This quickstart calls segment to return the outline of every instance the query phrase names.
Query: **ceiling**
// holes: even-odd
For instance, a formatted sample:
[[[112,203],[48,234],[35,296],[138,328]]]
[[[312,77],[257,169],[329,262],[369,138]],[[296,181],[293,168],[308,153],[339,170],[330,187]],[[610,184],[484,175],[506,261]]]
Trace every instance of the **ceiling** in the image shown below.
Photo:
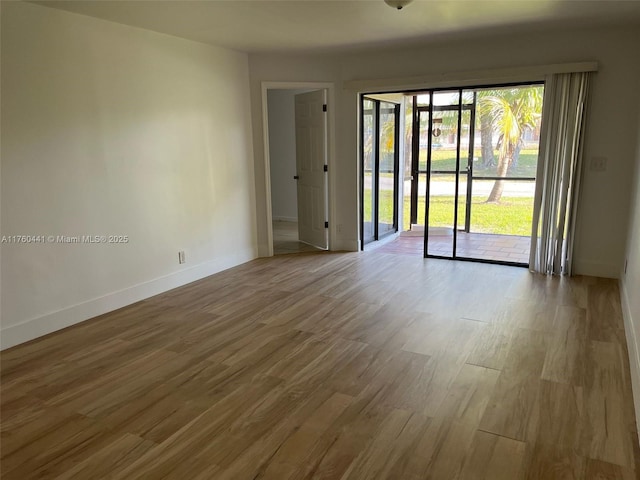
[[[330,50],[336,48],[356,48],[422,41],[445,35],[463,35],[486,30],[502,31],[553,25],[588,25],[619,22],[640,21],[640,0],[617,1],[613,0],[493,0],[416,0],[402,10],[394,10],[381,0],[176,0],[43,0],[35,3],[224,47],[247,52]]]

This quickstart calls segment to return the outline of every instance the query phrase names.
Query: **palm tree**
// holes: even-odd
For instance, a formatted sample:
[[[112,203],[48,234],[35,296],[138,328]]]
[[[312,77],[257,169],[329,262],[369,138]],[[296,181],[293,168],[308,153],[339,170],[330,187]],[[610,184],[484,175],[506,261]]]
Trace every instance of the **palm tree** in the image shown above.
[[[516,153],[520,148],[525,127],[533,127],[541,115],[543,86],[519,87],[481,91],[478,95],[478,109],[481,120],[489,121],[493,127],[493,131],[499,135],[498,148],[498,154],[497,177],[505,177],[514,160]],[[504,188],[504,180],[496,180],[486,203],[499,203]]]
[[[493,126],[490,117],[487,115],[480,115],[480,138],[482,163],[484,167],[490,167],[495,165],[495,160],[492,143],[493,133]]]

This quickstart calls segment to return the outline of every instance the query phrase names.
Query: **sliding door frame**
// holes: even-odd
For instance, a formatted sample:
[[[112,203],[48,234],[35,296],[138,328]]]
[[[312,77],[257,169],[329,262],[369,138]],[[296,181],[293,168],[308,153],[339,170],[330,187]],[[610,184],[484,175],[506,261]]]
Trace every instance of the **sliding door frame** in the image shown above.
[[[367,94],[360,94],[360,101],[360,177],[360,249],[364,250],[365,243],[374,242],[398,232],[399,226],[399,204],[398,200],[400,167],[400,119],[401,105],[397,103],[370,98]],[[393,210],[392,229],[381,235],[379,229],[379,204],[380,154],[381,124],[381,103],[393,105],[394,125],[394,142],[393,165],[394,174],[393,189]],[[373,150],[372,180],[373,198],[371,203],[373,239],[365,239],[364,230],[365,170],[364,166],[365,158],[364,150],[365,146],[364,104],[365,100],[373,102],[374,117],[372,146]]]
[[[364,93],[360,93],[360,106],[362,111],[363,99],[369,95],[384,94],[396,94],[413,95],[412,126],[411,191],[410,224],[417,223],[419,198],[418,189],[420,172],[419,167],[420,131],[420,112],[428,112],[429,116],[428,129],[428,141],[425,204],[425,221],[423,257],[468,261],[473,262],[525,267],[527,264],[517,262],[501,261],[457,256],[458,206],[460,167],[462,114],[463,110],[470,110],[470,124],[467,174],[467,185],[465,207],[465,222],[464,231],[470,232],[471,226],[471,215],[472,183],[474,179],[481,180],[500,180],[527,181],[536,180],[535,177],[497,177],[493,176],[475,177],[473,170],[473,156],[475,144],[475,127],[478,90],[539,85],[545,86],[545,81],[540,79],[482,84],[476,85],[471,84],[461,86],[386,90]],[[433,100],[434,92],[459,91],[459,96],[457,108],[458,114],[457,147],[456,152],[456,179],[454,203],[453,254],[449,256],[441,256],[428,254],[428,236],[429,204],[432,156],[433,111],[434,113]],[[473,90],[473,100],[471,108],[462,104],[462,93],[469,90]],[[363,205],[364,191],[364,168],[361,168],[361,183],[362,187],[360,217],[362,227],[364,220],[364,209]],[[417,100],[417,94],[429,94],[429,106],[418,107]],[[364,161],[364,128],[361,120],[361,166]],[[364,250],[363,231],[361,227],[361,246]],[[398,180],[396,175],[396,185]]]

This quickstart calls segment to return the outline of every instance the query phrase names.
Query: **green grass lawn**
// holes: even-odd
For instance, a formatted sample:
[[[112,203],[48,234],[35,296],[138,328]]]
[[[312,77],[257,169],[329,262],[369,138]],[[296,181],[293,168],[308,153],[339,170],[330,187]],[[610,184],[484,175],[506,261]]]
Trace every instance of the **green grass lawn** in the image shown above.
[[[503,196],[498,204],[487,204],[484,197],[474,197],[471,206],[471,232],[486,233],[529,236],[531,232],[533,197],[507,197]],[[451,226],[453,222],[453,196],[434,196],[431,201],[430,214],[430,226]],[[538,149],[522,149],[516,165],[512,166],[506,178],[513,177],[535,177],[538,157]],[[433,149],[432,154],[432,170],[455,170],[456,158],[456,149]],[[393,215],[392,191],[381,191],[380,219],[392,219]],[[497,176],[497,166],[483,167],[479,148],[473,155],[478,159],[474,164],[474,176]],[[406,196],[404,200],[403,210],[404,230],[408,230],[410,214],[410,197]],[[364,203],[365,219],[370,218],[371,212],[370,190],[366,190]],[[458,227],[464,229],[465,211],[464,199],[459,206]],[[419,223],[424,222],[424,197],[418,205],[418,215]],[[426,169],[426,150],[422,150],[420,156],[420,170]],[[446,175],[440,175],[437,179],[441,181],[449,179]],[[382,173],[381,176],[392,176],[392,173]],[[450,181],[455,181],[455,175],[451,175]],[[467,152],[460,152],[463,157]],[[495,155],[497,161],[498,155],[496,150]]]
[[[533,197],[502,197],[500,204],[486,203],[482,197],[472,199],[471,208],[471,232],[529,236],[531,232]],[[431,198],[430,207],[430,226],[453,226],[453,196],[436,196]],[[458,206],[458,225],[460,229],[464,228],[465,212],[465,204],[464,199],[460,199]],[[410,198],[405,197],[404,206],[405,230],[409,227]],[[424,201],[418,210],[418,218],[424,219]]]
[[[516,165],[509,170],[508,176],[513,177],[535,177],[537,167],[538,149],[522,149]],[[432,152],[432,170],[451,170],[455,171],[456,159],[456,153],[455,149],[434,149]],[[474,175],[479,176],[497,176],[497,166],[483,167],[479,148],[473,156],[478,159],[474,164]],[[426,170],[426,165],[427,155],[425,149],[420,152],[420,170]],[[461,152],[462,169],[464,169],[466,152]],[[496,150],[495,157],[497,162],[498,155]]]
[[[499,204],[488,204],[483,197],[473,198],[471,206],[471,232],[529,236],[531,232],[533,197],[507,197],[503,196]],[[453,196],[435,196],[431,198],[430,211],[430,226],[451,226],[453,222]],[[392,218],[393,212],[392,191],[381,191],[380,218]],[[409,230],[410,206],[410,197],[406,196],[403,205],[404,230]],[[464,228],[465,205],[463,198],[458,207],[458,228]],[[371,218],[371,204],[369,192],[365,191],[364,211],[365,219]],[[425,203],[423,199],[418,205],[418,213],[419,223],[423,223]]]

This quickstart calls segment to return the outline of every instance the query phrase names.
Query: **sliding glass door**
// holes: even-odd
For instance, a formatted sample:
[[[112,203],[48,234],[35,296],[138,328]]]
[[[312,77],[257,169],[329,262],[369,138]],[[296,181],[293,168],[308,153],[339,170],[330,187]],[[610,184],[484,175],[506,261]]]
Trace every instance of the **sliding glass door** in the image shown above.
[[[454,258],[523,265],[528,261],[543,90],[543,85],[518,85],[505,87],[441,90],[426,92],[414,96],[413,175],[411,214],[412,228],[424,229],[424,257]],[[419,224],[424,210],[424,227]]]
[[[361,182],[361,242],[363,246],[367,243],[378,240],[396,232],[398,227],[399,153],[400,109],[401,105],[368,97],[362,97],[361,110],[361,143],[362,147]]]
[[[375,218],[373,205],[376,205],[376,194],[374,177],[375,161],[375,155],[374,141],[376,134],[377,116],[377,112],[374,101],[364,98],[362,104],[362,115],[361,119],[362,137],[362,187],[363,195],[361,199],[362,210],[361,237],[363,245],[375,240]]]
[[[463,148],[463,137],[468,138],[470,121],[473,111],[473,104],[467,103],[463,98],[461,90],[432,92],[429,96],[430,100],[428,110],[421,115],[428,115],[428,138],[426,155],[426,206],[425,255],[451,258],[455,257],[459,230],[465,230],[467,214],[467,189],[471,168],[471,153],[466,142],[467,147]]]

